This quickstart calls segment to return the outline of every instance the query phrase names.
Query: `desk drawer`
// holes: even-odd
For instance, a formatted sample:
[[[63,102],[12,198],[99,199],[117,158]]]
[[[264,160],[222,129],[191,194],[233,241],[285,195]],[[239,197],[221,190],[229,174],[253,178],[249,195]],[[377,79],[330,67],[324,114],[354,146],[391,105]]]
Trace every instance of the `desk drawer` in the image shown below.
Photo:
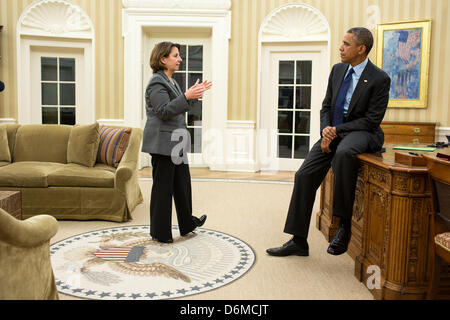
[[[426,144],[435,142],[435,133],[436,123],[416,122],[384,122],[380,125],[385,135],[385,143],[401,143]]]
[[[385,134],[385,143],[391,143],[396,144],[396,143],[417,144],[430,144],[435,142],[434,135],[433,137],[419,136],[398,135],[395,135]]]

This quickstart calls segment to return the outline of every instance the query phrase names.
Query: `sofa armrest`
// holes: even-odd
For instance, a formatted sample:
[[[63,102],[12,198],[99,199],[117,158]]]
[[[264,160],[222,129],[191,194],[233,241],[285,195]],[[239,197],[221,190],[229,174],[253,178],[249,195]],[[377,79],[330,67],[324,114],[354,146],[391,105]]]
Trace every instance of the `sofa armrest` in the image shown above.
[[[143,133],[142,129],[138,128],[132,128],[132,130],[128,146],[120,162],[115,174],[115,188],[125,192],[124,187],[128,180],[130,180],[137,171],[138,164],[139,158],[139,152],[142,139]]]
[[[12,245],[23,247],[34,247],[50,240],[56,233],[58,229],[58,222],[54,217],[47,215],[40,215],[34,216],[26,220],[18,220],[0,208],[0,241],[3,241]]]

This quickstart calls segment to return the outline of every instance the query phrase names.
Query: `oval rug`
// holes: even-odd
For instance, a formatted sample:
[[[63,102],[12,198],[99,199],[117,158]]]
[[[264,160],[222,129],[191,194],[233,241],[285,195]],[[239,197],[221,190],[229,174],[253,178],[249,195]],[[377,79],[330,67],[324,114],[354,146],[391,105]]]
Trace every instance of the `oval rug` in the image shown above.
[[[154,300],[176,298],[201,293],[224,286],[244,275],[255,263],[255,254],[252,248],[244,242],[232,236],[216,231],[198,228],[195,232],[180,238],[177,225],[172,227],[174,240],[173,244],[161,244],[149,238],[149,225],[146,226],[127,226],[93,231],[71,237],[51,245],[51,259],[58,291],[64,294],[86,299],[119,300]]]

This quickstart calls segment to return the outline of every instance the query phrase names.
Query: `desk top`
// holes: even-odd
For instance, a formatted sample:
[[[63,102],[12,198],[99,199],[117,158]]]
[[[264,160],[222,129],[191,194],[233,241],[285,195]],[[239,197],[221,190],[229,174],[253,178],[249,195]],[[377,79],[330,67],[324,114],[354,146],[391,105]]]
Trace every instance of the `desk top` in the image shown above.
[[[395,162],[395,152],[409,152],[406,150],[396,150],[392,149],[399,144],[386,144],[383,146],[386,150],[386,153],[377,154],[367,153],[356,156],[362,161],[368,162],[377,166],[390,170],[410,172],[426,172],[428,167],[424,166],[416,166],[412,167],[401,163]],[[436,148],[436,150],[432,152],[420,151],[413,151],[419,155],[424,154],[434,156],[438,153],[442,153],[450,156],[450,146],[445,148]],[[418,144],[402,144],[402,146],[425,147],[427,145]]]

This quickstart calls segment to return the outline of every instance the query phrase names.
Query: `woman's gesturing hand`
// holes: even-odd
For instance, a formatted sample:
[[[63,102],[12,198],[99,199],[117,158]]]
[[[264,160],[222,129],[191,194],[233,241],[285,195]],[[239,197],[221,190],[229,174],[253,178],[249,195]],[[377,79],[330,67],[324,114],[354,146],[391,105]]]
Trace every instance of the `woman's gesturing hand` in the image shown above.
[[[203,93],[211,88],[213,82],[204,80],[206,81],[199,83],[199,79],[197,79],[196,83],[188,89],[185,93],[186,98],[187,100],[194,99],[198,99],[203,97]]]

